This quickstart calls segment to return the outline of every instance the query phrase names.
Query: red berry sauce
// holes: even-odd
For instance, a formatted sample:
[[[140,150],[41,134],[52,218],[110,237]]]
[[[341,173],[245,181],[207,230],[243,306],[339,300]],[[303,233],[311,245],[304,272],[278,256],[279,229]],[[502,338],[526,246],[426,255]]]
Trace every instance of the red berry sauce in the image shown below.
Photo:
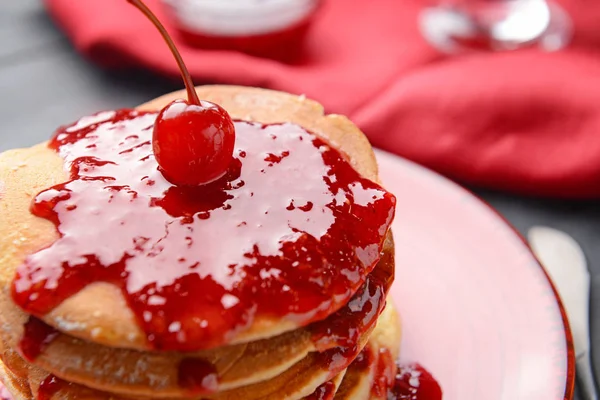
[[[333,400],[335,393],[336,388],[334,383],[332,381],[328,381],[321,385],[310,395],[304,398],[304,400]]]
[[[18,345],[20,355],[27,360],[32,361],[36,359],[44,350],[58,335],[58,331],[46,324],[42,321],[35,317],[30,316],[24,327],[24,334]]]
[[[72,384],[61,379],[53,375],[48,375],[40,384],[38,392],[37,400],[50,400],[60,391],[68,388]]]
[[[379,316],[385,307],[387,294],[394,278],[394,263],[392,254],[384,254],[380,264],[367,278],[365,283],[348,303],[331,317],[324,321],[318,322],[311,326],[314,342],[318,350],[330,349],[319,354],[322,359],[321,364],[329,369],[331,378],[350,365],[361,354],[360,341],[361,337],[375,325]]]
[[[397,372],[397,367],[393,356],[387,348],[382,348],[378,350],[376,370],[372,384],[371,391],[376,398],[385,398],[389,390],[394,385]]]
[[[109,282],[119,287],[152,346],[159,350],[192,351],[222,345],[259,318],[290,319],[305,324],[322,319],[342,307],[360,287],[379,259],[383,241],[394,215],[395,198],[376,184],[361,177],[339,153],[317,137],[298,126],[287,124],[266,125],[235,121],[236,147],[228,172],[218,180],[203,186],[176,186],[168,182],[160,172],[153,154],[151,139],[156,113],[122,110],[101,113],[60,129],[50,144],[64,158],[71,180],[41,192],[34,200],[30,211],[55,223],[60,238],[49,247],[29,256],[19,269],[13,283],[12,294],[15,303],[32,315],[42,317],[63,301],[93,282]]]
[[[398,364],[398,370],[394,385],[388,393],[388,400],[442,400],[442,391],[439,384],[432,375],[419,364]]]
[[[179,386],[188,390],[189,394],[196,395],[206,393],[212,393],[216,391],[218,387],[218,377],[216,369],[214,365],[204,360],[195,358],[186,358],[180,363],[178,372]]]
[[[442,391],[439,384],[432,375],[419,364],[402,364],[397,361],[395,362],[393,356],[387,348],[381,348],[376,354],[371,347],[366,346],[352,363],[351,368],[358,371],[365,371],[372,367],[375,362],[375,371],[371,388],[372,397],[380,399],[384,398],[388,400],[442,400]]]
[[[375,356],[370,346],[368,344],[359,354],[352,363],[351,368],[360,371],[364,371],[370,368],[375,359]]]

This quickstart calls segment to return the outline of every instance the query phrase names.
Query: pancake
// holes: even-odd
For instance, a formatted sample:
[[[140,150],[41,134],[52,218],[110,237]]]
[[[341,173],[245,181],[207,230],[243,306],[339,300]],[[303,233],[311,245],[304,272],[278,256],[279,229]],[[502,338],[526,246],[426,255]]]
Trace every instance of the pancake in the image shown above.
[[[390,231],[386,234],[382,247],[353,247],[353,251],[363,251],[378,262],[370,269],[359,273],[356,288],[330,294],[328,307],[276,318],[260,314],[240,329],[228,331],[221,341],[188,351],[160,351],[150,342],[148,334],[140,326],[141,314],[134,314],[122,289],[113,283],[94,281],[67,297],[46,313],[31,311],[56,331],[49,342],[40,348],[40,353],[27,362],[17,352],[30,316],[14,303],[11,292],[16,269],[23,264],[26,257],[50,246],[58,239],[57,226],[46,219],[35,216],[29,208],[33,198],[43,190],[68,180],[64,160],[45,143],[30,148],[0,153],[0,358],[3,367],[0,377],[12,391],[37,398],[39,390],[51,379],[55,399],[162,399],[195,398],[181,385],[180,366],[188,360],[199,361],[213,367],[218,384],[214,393],[204,394],[197,398],[218,400],[261,399],[286,400],[311,399],[320,392],[342,390],[354,394],[369,377],[355,367],[349,377],[345,370],[372,337],[370,349],[397,339],[394,312],[388,306],[377,325],[394,272],[394,247]],[[326,144],[336,148],[362,176],[377,182],[377,165],[367,139],[345,116],[325,115],[320,105],[303,97],[259,89],[219,86],[198,87],[200,98],[219,103],[235,118],[266,123],[289,122],[297,124],[324,139]],[[141,106],[139,110],[157,110],[184,93],[180,92],[168,95]],[[356,204],[365,207],[377,197],[365,191],[368,197]],[[377,225],[379,242],[386,231]],[[372,208],[367,208],[367,218],[373,218]],[[372,187],[363,181],[363,189]],[[348,232],[360,232],[351,226]],[[327,152],[327,145],[318,150]],[[351,199],[344,204],[354,204]]]
[[[5,386],[8,388],[14,400],[29,400],[33,398],[38,398],[42,384],[41,382],[48,381],[50,375],[41,369],[32,366],[28,373],[28,377],[24,380],[17,377],[0,362],[0,378],[6,382]],[[104,400],[146,400],[150,398],[136,397],[123,397],[108,393],[90,389],[80,385],[72,384],[61,381],[57,381],[56,390],[49,400],[54,399],[66,400],[75,399]],[[329,389],[333,395],[341,384],[346,370],[344,370],[327,383]],[[312,394],[302,398],[308,400],[320,400],[329,399]],[[314,393],[319,393],[320,386]]]
[[[49,221],[33,216],[29,211],[29,206],[36,193],[53,185],[67,180],[62,159],[43,143],[28,149],[15,150],[0,154],[0,181],[3,187],[0,199],[0,261],[0,296],[8,296],[13,276],[17,267],[22,264],[26,256],[47,247],[57,239],[56,229]],[[240,87],[207,86],[198,88],[200,98],[218,102],[235,118],[242,118],[266,123],[286,121],[296,123],[324,138],[347,156],[354,168],[366,178],[377,181],[377,168],[373,152],[362,132],[345,117],[334,115],[324,116],[322,107],[317,103],[300,97],[278,92]],[[153,350],[118,288],[110,283],[96,283],[86,287],[63,302],[46,315],[43,320],[58,330],[71,336],[110,347],[140,350]],[[276,319],[258,318],[243,330],[230,336],[226,344],[237,344],[273,337],[302,327],[311,320]],[[182,96],[181,92],[162,97],[139,107],[144,110],[158,109],[171,100]]]
[[[5,389],[9,392],[13,399],[11,400],[29,400],[33,398],[31,392],[28,382],[24,379],[20,379],[9,370],[7,369],[2,361],[0,361],[0,386],[4,386]]]
[[[275,379],[272,383],[255,385],[238,390],[200,397],[213,399],[276,400],[296,400],[304,398],[312,399],[311,395],[326,379],[319,383],[315,382],[318,374],[321,378],[330,372],[322,370],[317,373],[309,373],[314,367],[305,362],[301,362]],[[336,385],[344,372],[344,378],[338,390],[335,399],[369,400],[376,362],[369,364],[369,368],[353,368],[352,364],[346,372],[342,371],[332,379]],[[397,353],[400,336],[400,332],[397,314],[390,301],[381,316],[366,346],[375,354],[385,347],[393,354]],[[151,397],[125,397],[91,389],[81,385],[62,382],[56,391],[48,400],[68,400],[73,399],[106,400],[144,400]],[[21,376],[25,375],[25,380],[33,394],[33,398],[37,398],[40,386],[49,377],[49,373],[40,368],[26,362],[13,353],[10,357],[17,357],[12,361],[11,366],[21,371]],[[11,375],[7,375],[7,371],[0,371],[0,381],[11,381]],[[3,354],[2,359],[4,363],[7,355]],[[366,394],[367,397],[359,397]]]
[[[19,381],[12,377],[10,371],[5,370],[4,364],[0,360],[0,376],[5,376],[9,385],[4,385],[0,380],[0,400],[28,400],[33,396],[28,386],[23,387]],[[328,400],[333,398],[344,377],[345,370],[330,381],[320,387],[312,394],[302,400]],[[66,394],[72,398],[81,399],[83,395],[96,400],[104,399],[119,400],[119,399],[109,394],[98,392],[88,390],[84,388],[79,388],[78,393]],[[331,397],[324,397],[323,393],[324,393]],[[10,388],[10,392],[6,393],[7,388]]]
[[[28,377],[29,367],[16,353],[6,349],[1,340],[0,343],[0,383],[2,383],[11,395],[14,400],[29,400],[33,398],[31,391]]]

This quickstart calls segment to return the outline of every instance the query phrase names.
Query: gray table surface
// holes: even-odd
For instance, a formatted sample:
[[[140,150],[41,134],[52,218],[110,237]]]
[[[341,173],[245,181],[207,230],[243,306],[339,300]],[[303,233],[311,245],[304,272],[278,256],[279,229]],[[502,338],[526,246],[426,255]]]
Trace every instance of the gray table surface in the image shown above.
[[[99,110],[131,107],[170,91],[181,88],[181,83],[167,81],[147,73],[111,73],[100,70],[83,59],[76,53],[66,39],[47,16],[39,0],[1,0],[0,8],[0,152],[10,148],[29,146],[47,139],[58,126]],[[592,342],[596,344],[593,359],[600,372],[600,201],[577,202],[534,199],[475,189],[474,191],[498,210],[521,232],[526,233],[530,226],[541,224],[561,229],[573,236],[582,246],[587,256],[592,274],[591,324]]]

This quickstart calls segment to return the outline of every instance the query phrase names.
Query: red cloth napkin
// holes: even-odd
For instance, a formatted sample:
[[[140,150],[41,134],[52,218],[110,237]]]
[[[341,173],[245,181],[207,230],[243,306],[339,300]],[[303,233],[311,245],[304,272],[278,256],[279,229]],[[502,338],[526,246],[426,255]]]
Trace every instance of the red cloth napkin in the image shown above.
[[[464,183],[527,194],[571,198],[600,197],[600,35],[596,27],[600,17],[600,3],[587,0],[563,0],[563,4],[573,17],[576,27],[574,44],[568,49],[553,54],[531,49],[505,53],[481,53],[449,57],[439,54],[421,38],[416,20],[424,2],[415,0],[327,0],[307,38],[305,53],[299,62],[291,65],[229,51],[205,51],[192,48],[180,41],[178,45],[196,82],[217,82],[268,87],[309,96],[325,105],[327,112],[344,113],[361,126],[374,145],[418,162]],[[105,67],[144,67],[169,76],[178,76],[176,64],[153,26],[124,0],[46,0],[47,8],[81,53]],[[146,0],[161,18],[161,8],[157,0]]]

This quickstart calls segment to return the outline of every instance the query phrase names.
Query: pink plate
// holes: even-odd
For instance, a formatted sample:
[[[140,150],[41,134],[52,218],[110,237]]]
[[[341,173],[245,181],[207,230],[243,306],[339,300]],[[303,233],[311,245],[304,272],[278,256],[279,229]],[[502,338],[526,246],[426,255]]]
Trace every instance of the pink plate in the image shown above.
[[[396,280],[392,288],[392,294],[403,321],[402,361],[419,363],[429,370],[442,386],[445,400],[560,400],[572,398],[574,379],[574,361],[571,337],[560,302],[546,274],[520,236],[490,207],[456,184],[424,168],[398,157],[377,151],[383,185],[398,197],[396,220],[393,226],[396,248]]]

